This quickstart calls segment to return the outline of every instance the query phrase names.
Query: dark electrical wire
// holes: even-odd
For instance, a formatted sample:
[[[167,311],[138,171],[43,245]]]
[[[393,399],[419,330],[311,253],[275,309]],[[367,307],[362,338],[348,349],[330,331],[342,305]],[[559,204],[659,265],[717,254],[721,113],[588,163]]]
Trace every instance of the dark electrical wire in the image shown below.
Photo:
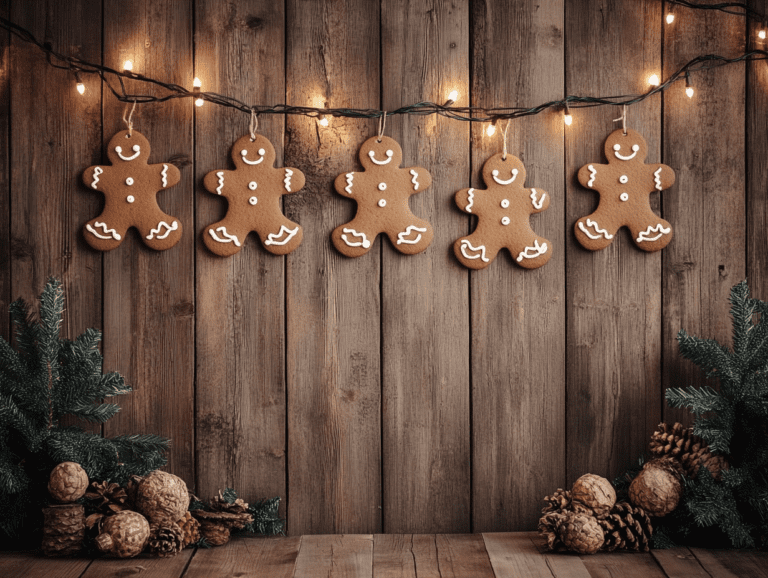
[[[713,10],[736,15],[745,16],[762,22],[765,18],[764,15],[750,8],[746,5],[741,3],[732,2],[705,4],[683,0],[667,0],[667,4],[683,6],[689,8],[703,10]]]
[[[41,42],[29,31],[0,16],[0,27],[4,28],[23,41],[33,44],[45,53],[48,63],[55,68],[69,70],[78,77],[82,74],[97,74],[119,102],[141,104],[187,98],[202,99],[213,104],[236,109],[249,114],[297,114],[312,117],[330,116],[356,118],[380,118],[385,111],[374,109],[335,108],[318,108],[283,104],[271,105],[249,105],[232,97],[211,92],[191,91],[176,84],[167,83],[127,70],[119,71],[103,65],[89,62],[76,57],[64,55],[53,50],[50,44]],[[438,114],[451,119],[474,122],[492,122],[535,115],[549,109],[561,110],[609,105],[626,106],[635,104],[666,90],[676,82],[684,79],[688,84],[691,73],[745,61],[768,60],[768,52],[761,50],[752,50],[732,59],[717,55],[701,55],[691,60],[672,74],[662,83],[641,94],[598,97],[569,95],[559,100],[549,101],[534,107],[499,107],[491,108],[450,106],[451,100],[444,105],[428,102],[419,102],[386,112],[387,116],[398,115],[425,115]],[[155,85],[167,92],[162,96],[129,93],[126,89],[124,79],[129,79]],[[695,5],[696,8],[723,6],[727,5]],[[678,4],[691,4],[682,0],[668,0]],[[119,84],[119,89],[115,85],[115,78]]]

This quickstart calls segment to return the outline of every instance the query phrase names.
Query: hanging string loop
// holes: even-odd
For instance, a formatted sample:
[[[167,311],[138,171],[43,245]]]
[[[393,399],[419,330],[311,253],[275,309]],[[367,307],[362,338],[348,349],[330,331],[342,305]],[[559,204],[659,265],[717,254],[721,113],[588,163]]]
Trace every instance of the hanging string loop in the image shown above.
[[[379,121],[378,132],[377,142],[381,142],[385,127],[386,123],[387,111],[382,111],[382,115],[379,117]]]

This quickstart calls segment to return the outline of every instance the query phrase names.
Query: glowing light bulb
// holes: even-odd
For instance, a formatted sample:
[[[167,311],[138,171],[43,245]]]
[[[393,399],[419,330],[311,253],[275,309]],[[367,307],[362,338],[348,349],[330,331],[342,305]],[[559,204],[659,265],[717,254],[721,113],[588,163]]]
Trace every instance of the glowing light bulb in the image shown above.
[[[455,90],[454,90],[450,92],[448,98],[449,100],[454,102],[457,100],[459,96],[457,91]]]
[[[648,83],[652,86],[659,86],[660,84],[660,80],[658,75],[657,74],[653,74],[648,78]]]
[[[762,40],[766,39],[766,30],[760,30],[758,33],[758,38]]]
[[[201,98],[199,98],[195,100],[195,104],[197,107],[201,107],[203,106],[205,101]]]
[[[675,18],[674,14],[670,13],[668,13],[666,17],[666,20],[667,24],[671,24],[674,22]]]
[[[573,120],[573,118],[571,114],[570,113],[566,113],[565,115],[564,113],[564,121],[565,125],[569,126],[572,124]]]
[[[486,132],[487,136],[492,136],[495,134],[496,130],[496,129],[495,125],[491,124],[486,128]]]
[[[82,95],[83,95],[85,91],[85,87],[83,83],[82,82],[78,82],[76,85],[77,91]]]
[[[328,118],[324,116],[319,120],[319,124],[324,127],[327,127],[329,124]]]
[[[692,98],[694,94],[694,90],[693,87],[689,86],[688,86],[685,91],[687,96],[690,98]]]
[[[196,88],[201,88],[202,85],[200,79],[197,77],[195,77],[193,81],[193,87]]]
[[[133,68],[133,64],[131,60],[126,60],[123,65],[123,69],[126,71],[131,71]]]

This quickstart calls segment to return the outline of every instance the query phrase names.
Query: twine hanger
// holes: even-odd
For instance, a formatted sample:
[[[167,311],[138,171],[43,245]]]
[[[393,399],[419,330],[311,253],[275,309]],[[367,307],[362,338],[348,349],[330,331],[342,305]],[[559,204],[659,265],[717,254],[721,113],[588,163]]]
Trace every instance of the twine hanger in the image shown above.
[[[382,115],[379,118],[379,122],[377,142],[380,144],[382,139],[384,130],[386,123],[387,111],[383,111]]]
[[[622,110],[622,114],[620,118],[614,119],[613,123],[614,122],[622,121],[622,125],[623,135],[626,136],[627,134],[627,128],[626,124],[627,116],[627,105],[623,105]]]
[[[128,105],[127,103],[123,115],[123,120],[127,127],[128,131],[127,139],[132,136],[133,125],[132,120],[132,116],[136,107],[136,100],[133,100],[133,104],[128,115],[128,117],[126,120],[126,113],[128,110]]]
[[[503,149],[502,160],[506,161],[507,153],[507,133],[511,120],[510,118],[506,123],[502,132],[503,144]]]
[[[254,107],[252,107],[250,112],[251,112],[249,129],[250,133],[250,138],[251,142],[254,142],[256,138],[256,131],[258,128],[258,116],[256,112]]]

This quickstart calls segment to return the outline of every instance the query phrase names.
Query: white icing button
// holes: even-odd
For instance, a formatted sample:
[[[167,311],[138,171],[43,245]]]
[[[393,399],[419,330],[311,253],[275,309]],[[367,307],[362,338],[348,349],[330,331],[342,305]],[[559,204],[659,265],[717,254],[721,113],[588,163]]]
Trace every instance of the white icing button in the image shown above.
[[[128,177],[125,182],[126,182],[126,185],[130,186],[134,184],[134,179],[130,177]]]
[[[247,156],[248,152],[247,149],[243,149],[242,151],[241,149],[241,156]]]
[[[382,191],[386,190],[387,187],[386,183],[383,182],[378,184],[378,189]]]
[[[250,196],[249,203],[252,205],[256,205],[258,201],[257,198],[258,197],[253,196],[251,198]]]
[[[619,181],[620,183],[625,184],[628,182],[628,178],[626,175],[622,175],[621,177],[620,175]]]
[[[249,181],[248,188],[253,191],[257,189],[257,184],[255,181],[251,181],[250,183]]]
[[[621,149],[621,145],[617,143],[617,144],[614,145],[613,148],[615,151],[620,151]]]
[[[265,154],[265,149],[261,148],[260,148],[258,152],[260,156],[264,156]]]
[[[134,196],[130,195],[126,197],[126,199],[128,203],[133,203],[135,200]]]
[[[510,224],[510,220],[509,217],[506,216],[501,219],[501,224],[506,226]]]
[[[629,199],[629,195],[625,192],[620,195],[620,200],[622,201],[626,201]]]
[[[508,199],[503,199],[500,204],[502,208],[508,208],[510,203]]]
[[[377,204],[378,204],[379,207],[385,207],[386,205],[387,204],[385,199],[380,199]]]
[[[637,144],[636,144],[632,146],[632,150],[636,152],[639,150],[640,146]]]

